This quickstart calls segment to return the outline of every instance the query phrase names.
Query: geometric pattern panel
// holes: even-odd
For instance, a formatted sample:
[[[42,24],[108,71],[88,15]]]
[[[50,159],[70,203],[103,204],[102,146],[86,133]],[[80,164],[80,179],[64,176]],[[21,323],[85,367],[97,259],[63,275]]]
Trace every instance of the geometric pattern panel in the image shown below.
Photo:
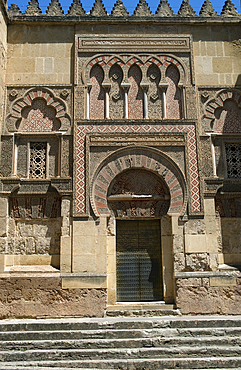
[[[76,212],[81,214],[86,213],[86,178],[85,155],[85,142],[86,134],[94,132],[99,133],[175,133],[187,133],[188,155],[188,162],[190,177],[190,187],[191,209],[193,213],[201,211],[200,194],[200,185],[199,178],[197,157],[196,134],[195,124],[188,124],[175,125],[171,124],[159,124],[155,125],[147,124],[134,124],[112,125],[102,124],[98,126],[89,124],[84,125],[78,124],[77,129],[76,156]]]
[[[31,142],[30,145],[30,156],[29,173],[29,177],[32,178],[46,178],[46,159],[47,143],[45,142]]]
[[[233,179],[237,178],[241,178],[241,144],[239,143],[225,143],[226,162],[227,168],[227,177]]]
[[[31,107],[27,107],[22,110],[22,119],[18,128],[18,132],[45,132],[58,131],[60,127],[60,121],[55,118],[56,112],[52,107],[48,107],[44,99],[37,99],[32,102]]]
[[[132,194],[134,191],[136,197],[140,198],[141,195],[148,199],[148,196],[158,196],[159,200],[164,191],[160,188],[160,183],[164,182],[164,186],[169,189],[170,197],[170,205],[168,213],[180,214],[187,203],[186,198],[187,195],[185,181],[183,176],[178,168],[168,157],[158,150],[144,147],[127,147],[116,151],[106,158],[97,169],[94,176],[94,180],[91,186],[91,202],[92,208],[97,216],[101,214],[110,214],[107,202],[107,198],[108,190],[111,186],[112,181],[118,181],[118,175],[123,173],[122,177],[126,175],[124,171],[131,169],[130,174],[132,180],[128,179],[128,187],[132,184]],[[144,181],[145,175],[142,174],[142,189],[134,180],[135,174],[140,169],[148,170],[148,179],[149,171],[154,174],[152,180],[156,185],[155,189],[151,187]],[[119,180],[123,186],[123,180]],[[118,195],[123,197],[123,193]]]

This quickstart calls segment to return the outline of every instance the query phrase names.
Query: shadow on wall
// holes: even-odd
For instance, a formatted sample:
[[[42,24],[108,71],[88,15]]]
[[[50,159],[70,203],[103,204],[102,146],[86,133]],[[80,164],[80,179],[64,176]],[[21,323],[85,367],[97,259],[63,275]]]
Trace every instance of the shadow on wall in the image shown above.
[[[241,86],[241,73],[237,78],[235,85],[236,88],[240,88]]]

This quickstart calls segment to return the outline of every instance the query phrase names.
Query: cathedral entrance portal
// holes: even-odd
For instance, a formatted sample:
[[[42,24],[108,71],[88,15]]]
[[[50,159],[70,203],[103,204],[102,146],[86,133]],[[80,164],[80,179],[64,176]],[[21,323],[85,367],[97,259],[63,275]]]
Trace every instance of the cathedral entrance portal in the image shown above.
[[[146,301],[158,301],[163,299],[163,285],[162,278],[161,255],[160,220],[157,219],[153,220],[117,220],[116,251],[116,267],[117,289],[117,301],[122,302],[124,301],[129,302],[133,301],[137,302]]]
[[[163,277],[161,257],[161,240],[160,219],[168,210],[170,202],[169,192],[164,180],[152,172],[142,169],[131,169],[118,174],[110,186],[108,193],[108,206],[116,220],[116,297],[118,302],[134,302],[157,301],[163,300]]]

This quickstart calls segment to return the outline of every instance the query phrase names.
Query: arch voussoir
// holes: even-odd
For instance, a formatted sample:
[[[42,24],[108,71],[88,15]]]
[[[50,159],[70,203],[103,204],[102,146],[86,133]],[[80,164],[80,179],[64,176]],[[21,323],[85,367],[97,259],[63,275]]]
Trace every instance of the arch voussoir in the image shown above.
[[[93,177],[91,184],[91,190],[90,199],[93,210],[96,216],[105,215],[109,215],[110,213],[107,202],[107,196],[109,187],[116,176],[125,171],[132,169],[145,169],[155,173],[163,179],[169,189],[171,199],[170,200],[169,214],[173,213],[181,215],[184,214],[187,203],[187,185],[183,173],[175,163],[165,154],[156,149],[145,147],[136,147],[122,148],[108,156],[98,167]]]

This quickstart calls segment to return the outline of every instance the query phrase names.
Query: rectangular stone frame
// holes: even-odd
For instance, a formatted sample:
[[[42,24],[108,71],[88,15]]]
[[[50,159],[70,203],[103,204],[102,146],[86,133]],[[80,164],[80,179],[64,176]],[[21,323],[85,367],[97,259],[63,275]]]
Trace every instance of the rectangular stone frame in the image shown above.
[[[155,145],[151,143],[150,146],[154,146],[166,145],[166,141],[162,144],[162,138],[166,137],[165,135],[172,137],[180,134],[184,136],[186,148],[185,153],[186,179],[188,186],[189,215],[198,216],[203,215],[202,185],[199,181],[198,158],[199,158],[198,147],[198,137],[196,131],[196,122],[189,120],[183,120],[177,125],[177,121],[165,120],[158,122],[151,120],[146,120],[135,122],[119,121],[119,122],[107,120],[97,121],[83,120],[75,125],[74,136],[74,188],[73,217],[89,217],[89,201],[90,197],[89,188],[90,184],[88,159],[89,155],[89,136],[98,134],[103,138],[100,146],[104,144],[106,139],[108,144],[108,135],[104,136],[108,132],[115,137],[134,135],[137,137],[133,145],[143,145],[143,139],[138,141],[138,137],[146,137],[146,141],[149,135],[156,136]],[[196,196],[199,197],[199,209],[195,211],[192,210],[192,193],[194,193],[195,188]],[[81,195],[82,199],[81,201],[82,207],[85,202],[85,211],[79,211],[76,200]],[[120,148],[126,145],[124,140],[119,145]],[[171,139],[172,145],[176,145],[175,140]],[[189,161],[192,161],[192,168],[190,169]],[[82,181],[81,190],[78,182]],[[191,186],[192,180],[196,186]],[[137,127],[140,128],[135,134]],[[82,169],[79,167],[81,162]],[[187,136],[190,134],[190,138]],[[80,194],[81,192],[86,194]]]
[[[166,303],[173,303],[174,299],[174,278],[173,257],[172,234],[172,217],[165,216],[160,219],[161,244],[162,262],[162,269],[163,291],[163,298]],[[112,225],[112,232],[107,234],[107,305],[114,305],[117,303],[116,300],[116,225]]]

